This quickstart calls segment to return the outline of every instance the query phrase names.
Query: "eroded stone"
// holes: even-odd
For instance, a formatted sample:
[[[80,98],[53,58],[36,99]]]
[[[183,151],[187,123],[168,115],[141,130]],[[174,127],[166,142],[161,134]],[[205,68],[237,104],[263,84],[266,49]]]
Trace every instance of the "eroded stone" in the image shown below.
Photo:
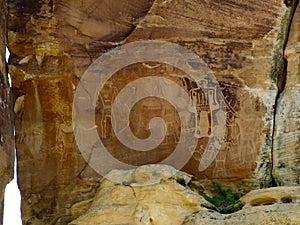
[[[126,148],[117,141],[111,126],[111,106],[116,96],[126,84],[143,76],[162,76],[180,84],[190,95],[197,107],[200,121],[199,130],[202,134],[195,152],[191,156],[189,162],[181,169],[203,179],[204,186],[209,186],[211,179],[217,180],[235,190],[239,185],[244,193],[259,186],[269,186],[272,182],[272,168],[273,164],[272,141],[275,103],[284,64],[282,54],[294,6],[286,6],[283,1],[265,1],[261,2],[245,1],[161,1],[122,1],[122,3],[109,1],[55,1],[9,0],[8,42],[12,55],[9,68],[13,79],[16,102],[16,123],[19,179],[22,196],[23,220],[25,224],[67,224],[71,219],[70,212],[71,204],[91,198],[99,185],[97,181],[100,175],[95,172],[82,157],[74,138],[72,119],[72,106],[75,89],[88,66],[102,54],[119,45],[139,40],[163,40],[179,44],[195,52],[211,68],[220,84],[226,103],[227,114],[225,138],[218,155],[208,169],[203,172],[199,171],[199,164],[204,152],[212,129],[211,118],[214,114],[210,110],[204,95],[191,78],[173,66],[150,62],[133,64],[116,72],[106,84],[99,96],[95,117],[98,134],[111,156],[127,164],[138,166],[149,163],[158,163],[172,152],[177,143],[180,129],[178,118],[174,109],[167,102],[160,99],[147,98],[134,107],[130,116],[130,126],[137,137],[144,138],[149,135],[148,122],[154,116],[166,118],[169,129],[162,145],[151,151],[141,152]]]
[[[288,40],[285,50],[286,68],[284,80],[284,89],[278,97],[278,101],[275,118],[275,134],[274,138],[273,161],[274,164],[273,169],[273,175],[275,180],[278,185],[300,185],[300,150],[299,146],[300,134],[300,121],[299,112],[300,110],[298,102],[300,95],[299,79],[300,75],[299,63],[300,61],[300,37],[299,33],[300,19],[300,6],[299,4],[293,17]]]
[[[86,202],[75,204],[72,208],[77,218],[78,212],[86,210],[82,215],[69,224],[71,225],[88,224],[181,224],[186,216],[194,212],[207,211],[215,207],[201,196],[190,190],[184,183],[188,184],[191,179],[191,176],[182,172],[178,171],[171,167],[160,165],[150,165],[140,167],[135,170],[130,170],[126,171],[118,170],[113,171],[104,177],[98,190],[92,202]],[[78,210],[80,205],[84,210]],[[89,205],[87,210],[87,204]]]
[[[192,191],[186,186],[182,182],[178,183],[181,179],[190,182],[191,176],[168,166],[157,165],[139,167],[137,170],[117,170],[113,171],[103,178],[100,186],[94,198],[87,201],[77,203],[72,206],[73,217],[75,220],[70,223],[70,225],[93,224],[129,224],[134,225],[141,224],[166,225],[164,224],[180,225],[219,224],[297,224],[300,218],[299,214],[300,206],[300,187],[288,186],[290,187],[276,187],[251,191],[240,199],[243,206],[242,210],[229,214],[222,214],[216,211],[214,207],[209,203],[205,201],[203,197]],[[185,215],[191,212],[193,212],[189,215]]]
[[[6,26],[7,14],[6,1],[2,0],[0,2],[0,13],[1,11],[0,20],[0,224],[2,224],[3,212],[3,206],[4,190],[9,181],[13,178],[14,154],[14,137],[13,133],[14,127],[12,106],[13,102],[8,80],[8,76],[6,66]]]
[[[272,205],[276,203],[299,203],[300,201],[300,187],[294,186],[286,186],[284,187],[274,187],[266,189],[254,190],[249,193],[241,198],[241,203],[246,206],[244,207],[251,206]]]
[[[297,204],[276,204],[269,206],[260,206],[247,208],[232,214],[228,215],[224,215],[214,212],[201,212],[198,214],[187,217],[183,225],[190,225],[213,224],[218,224],[222,225],[227,224],[233,224],[237,225],[248,224],[258,225],[263,224],[263,225],[274,224],[285,224],[298,225],[300,217],[299,218],[299,214],[300,206],[298,202]]]

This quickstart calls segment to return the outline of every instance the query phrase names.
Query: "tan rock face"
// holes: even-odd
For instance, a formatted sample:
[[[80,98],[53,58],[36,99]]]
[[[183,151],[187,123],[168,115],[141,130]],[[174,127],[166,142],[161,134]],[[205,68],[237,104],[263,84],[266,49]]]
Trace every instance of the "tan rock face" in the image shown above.
[[[85,70],[91,62],[90,53],[85,48],[88,43],[98,41],[98,33],[88,33],[86,24],[97,22],[99,26],[112,23],[118,12],[111,15],[109,7],[125,8],[124,18],[118,18],[118,24],[117,29],[121,36],[129,32],[134,26],[135,20],[143,16],[148,7],[146,1],[124,1],[125,5],[111,4],[111,1],[103,1],[107,11],[105,15],[97,10],[91,18],[91,14],[98,2],[92,1],[78,1],[70,3],[65,1],[44,1],[40,3],[33,1],[12,1],[8,3],[10,16],[8,27],[9,44],[12,54],[10,70],[13,79],[16,102],[15,106],[17,133],[18,164],[20,187],[22,194],[22,212],[24,224],[65,224],[71,220],[69,211],[72,204],[93,196],[98,185],[97,180],[100,176],[89,167],[77,149],[72,129],[72,107],[74,87],[77,83],[77,79],[75,75],[82,65]],[[101,42],[93,50],[99,55],[105,48]],[[78,39],[73,28],[78,23]],[[73,38],[68,37],[70,28],[72,28]],[[73,60],[72,57],[79,58],[79,61]],[[128,16],[137,18],[128,18]]]
[[[274,148],[273,159],[274,163],[273,170],[273,175],[276,181],[280,185],[299,185],[300,181],[300,150],[299,143],[300,133],[299,103],[298,105],[299,93],[299,84],[300,70],[299,66],[300,58],[300,36],[299,32],[300,20],[300,7],[299,4],[294,15],[285,52],[285,55],[287,67],[285,81],[285,87],[278,100],[278,105],[276,113],[276,122],[274,142]]]
[[[299,213],[300,207],[300,187],[275,187],[266,189],[256,190],[250,192],[240,199],[244,206],[242,210],[228,215],[223,215],[216,212],[201,212],[187,217],[183,224],[185,225],[202,224],[272,224],[291,224],[295,225],[299,223],[300,217]]]
[[[300,187],[277,187],[251,191],[241,198],[241,202],[244,206],[242,210],[231,214],[221,214],[215,211],[213,206],[209,203],[201,196],[189,189],[188,184],[190,184],[192,177],[171,167],[156,165],[139,167],[137,170],[114,170],[102,179],[101,184],[94,198],[83,202],[80,202],[72,206],[72,214],[75,219],[69,225],[108,224],[129,224],[133,225],[142,224],[161,225],[170,224],[175,225],[222,224],[298,224],[300,217],[299,213],[300,207]]]
[[[13,79],[16,100],[15,109],[16,116],[19,181],[22,194],[22,208],[24,224],[65,224],[71,221],[70,210],[71,205],[94,196],[97,188],[100,175],[93,170],[83,158],[74,137],[72,119],[72,107],[74,94],[79,82],[89,65],[104,53],[117,46],[140,40],[162,40],[178,44],[191,50],[201,57],[214,74],[219,83],[226,105],[225,134],[221,144],[217,143],[220,150],[209,167],[203,171],[199,171],[199,165],[214,129],[212,121],[218,116],[210,106],[207,99],[217,95],[215,89],[204,94],[194,80],[183,71],[168,64],[154,62],[134,63],[116,71],[105,84],[98,97],[95,107],[95,126],[99,137],[112,157],[126,164],[137,166],[149,163],[158,163],[173,152],[178,143],[181,127],[178,114],[172,105],[161,99],[150,97],[138,102],[131,110],[128,123],[133,133],[140,138],[147,138],[149,134],[148,123],[154,116],[166,119],[167,132],[161,145],[150,151],[137,151],[121,144],[112,129],[111,108],[116,97],[126,85],[139,78],[150,76],[157,76],[169,79],[182,87],[189,95],[198,112],[190,113],[188,118],[193,116],[199,118],[198,130],[200,135],[194,152],[187,151],[189,159],[182,169],[210,183],[210,179],[216,179],[235,188],[239,186],[244,192],[262,186],[269,186],[272,181],[272,159],[277,157],[272,154],[274,111],[277,93],[282,87],[282,76],[284,69],[283,50],[295,4],[287,7],[283,1],[274,0],[261,2],[245,1],[183,1],[141,0],[127,1],[68,1],[62,0],[54,1],[10,0],[9,3],[8,42],[12,55],[9,69]],[[297,178],[297,171],[291,175],[290,181]],[[98,142],[92,142],[92,146],[98,146]]]
[[[246,206],[244,207],[253,206],[272,205],[276,203],[299,203],[300,199],[300,187],[298,186],[288,186],[286,187],[271,187],[273,188],[264,189],[254,190],[242,197],[241,200],[242,204]]]
[[[208,208],[215,208],[202,197],[183,185],[190,183],[192,176],[178,171],[171,167],[167,166],[152,165],[140,167],[135,170],[123,171],[115,170],[110,173],[101,181],[101,185],[93,199],[86,202],[76,204],[72,208],[73,216],[78,218],[69,225],[105,224],[174,224],[181,224],[186,216],[194,212],[204,211],[208,211]],[[84,214],[79,217],[78,212]],[[88,203],[89,207],[86,207]]]
[[[1,14],[0,21],[0,224],[2,224],[3,212],[3,204],[4,190],[6,185],[13,177],[14,153],[14,140],[13,131],[14,127],[13,118],[13,109],[11,92],[9,87],[6,66],[5,54],[6,30],[6,15],[7,17],[6,2],[4,1],[0,1],[0,10]]]

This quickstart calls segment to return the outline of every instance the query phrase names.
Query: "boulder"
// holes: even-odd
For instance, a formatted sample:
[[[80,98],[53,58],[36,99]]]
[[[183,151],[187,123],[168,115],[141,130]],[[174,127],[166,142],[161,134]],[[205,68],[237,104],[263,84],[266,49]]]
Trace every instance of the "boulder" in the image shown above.
[[[107,224],[148,225],[189,225],[214,224],[298,224],[300,217],[299,213],[300,207],[300,187],[293,186],[281,187],[275,187],[251,191],[239,199],[243,208],[240,210],[230,214],[222,214],[218,212],[215,206],[205,200],[203,196],[194,191],[190,188],[193,178],[191,175],[179,171],[169,166],[163,165],[148,165],[132,170],[114,170],[105,176],[102,180],[99,188],[94,198],[74,204],[71,209],[73,220],[69,225]]]
[[[251,191],[241,198],[241,202],[244,206],[242,210],[236,212],[228,215],[221,214],[213,211],[207,212],[201,212],[187,217],[183,225],[217,224],[258,224],[291,224],[295,225],[299,223],[300,217],[299,213],[300,207],[300,187],[291,186],[287,187],[276,187]]]
[[[228,215],[224,215],[214,212],[208,212],[200,213],[191,216],[187,218],[182,225],[193,225],[212,224],[216,224],[220,225],[229,224],[239,225],[246,224],[260,225],[277,224],[286,224],[297,225],[300,219],[299,214],[300,207],[299,203],[293,204],[279,204],[275,204],[270,206],[260,206],[247,208],[232,214]]]
[[[181,224],[184,220],[186,216],[195,212],[206,212],[210,209],[216,208],[212,204],[208,202],[200,195],[190,189],[188,185],[192,180],[192,176],[176,170],[170,166],[162,165],[150,165],[143,166],[133,170],[114,170],[102,179],[101,184],[94,198],[90,200],[73,205],[72,208],[73,217],[77,219],[68,224],[73,225],[104,224],[161,224],[168,225]]]

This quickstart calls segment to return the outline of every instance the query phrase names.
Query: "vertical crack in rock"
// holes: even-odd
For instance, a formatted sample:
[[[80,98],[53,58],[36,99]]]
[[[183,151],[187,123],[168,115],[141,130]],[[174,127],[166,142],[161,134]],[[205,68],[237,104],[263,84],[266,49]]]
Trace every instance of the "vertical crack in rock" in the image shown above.
[[[285,88],[287,77],[287,73],[288,61],[284,58],[284,54],[288,40],[290,30],[293,18],[298,4],[299,4],[299,0],[292,1],[283,1],[288,9],[283,17],[281,25],[281,29],[278,33],[277,41],[278,43],[275,50],[274,57],[274,63],[273,68],[271,73],[272,79],[276,86],[277,91],[275,101],[273,115],[273,121],[271,151],[270,155],[271,159],[271,167],[268,169],[270,170],[271,182],[268,186],[278,186],[273,176],[273,171],[274,159],[273,155],[274,149],[274,141],[276,125],[276,120],[277,108],[281,98],[283,92]]]

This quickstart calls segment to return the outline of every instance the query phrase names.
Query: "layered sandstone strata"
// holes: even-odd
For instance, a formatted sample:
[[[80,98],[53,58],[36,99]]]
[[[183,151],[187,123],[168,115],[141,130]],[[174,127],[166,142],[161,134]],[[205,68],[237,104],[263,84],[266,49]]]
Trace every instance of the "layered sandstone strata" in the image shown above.
[[[284,76],[284,88],[278,96],[275,120],[274,145],[273,154],[273,175],[278,185],[299,185],[300,181],[300,125],[300,121],[299,112],[300,110],[298,101],[300,96],[299,78],[300,76],[300,34],[299,30],[300,24],[300,5],[298,5],[293,18],[289,33],[289,37],[286,46],[284,54],[286,62],[286,70]]]
[[[228,1],[164,0],[84,1],[74,1],[60,0],[56,1],[8,0],[8,44],[12,54],[9,69],[14,82],[19,180],[22,197],[23,224],[65,224],[71,221],[71,204],[93,197],[99,184],[98,180],[103,174],[96,173],[85,160],[77,145],[72,128],[81,124],[72,124],[72,108],[74,95],[77,86],[85,71],[97,58],[115,47],[139,40],[162,40],[178,44],[196,53],[213,72],[219,83],[226,105],[225,136],[214,146],[220,149],[214,160],[205,171],[199,170],[199,164],[215,129],[213,121],[218,116],[214,107],[218,107],[217,91],[206,84],[204,92],[189,75],[174,66],[156,62],[147,62],[131,64],[115,72],[105,84],[98,96],[97,104],[94,106],[95,124],[89,128],[96,130],[101,141],[91,143],[94,147],[103,143],[111,157],[125,164],[136,166],[160,162],[173,152],[178,143],[184,140],[180,138],[181,125],[177,112],[167,101],[148,97],[134,106],[130,115],[129,122],[132,132],[139,138],[147,138],[149,134],[148,124],[152,117],[161,117],[166,120],[167,132],[162,144],[150,151],[136,151],[123,145],[117,138],[112,129],[111,107],[116,97],[124,86],[139,78],[150,76],[156,76],[166,78],[180,85],[190,96],[197,110],[189,112],[187,121],[199,118],[195,135],[199,138],[195,151],[186,150],[190,157],[183,170],[190,173],[203,180],[204,186],[209,186],[211,179],[218,180],[232,189],[239,187],[245,192],[260,187],[267,187],[283,179],[278,176],[273,177],[272,171],[278,174],[272,162],[278,157],[273,152],[274,116],[278,101],[278,95],[284,88],[284,76],[285,66],[283,53],[286,43],[291,20],[297,1]],[[290,183],[296,184],[297,170],[291,174]],[[298,168],[292,163],[286,162],[287,168]],[[90,138],[85,138],[82,142],[90,143]],[[83,111],[89,115],[93,108]],[[288,152],[283,145],[279,151]],[[161,50],[157,55],[163,54],[165,50]],[[163,93],[162,87],[157,88]],[[295,140],[299,137],[294,133]],[[97,159],[91,158],[90,162]]]

